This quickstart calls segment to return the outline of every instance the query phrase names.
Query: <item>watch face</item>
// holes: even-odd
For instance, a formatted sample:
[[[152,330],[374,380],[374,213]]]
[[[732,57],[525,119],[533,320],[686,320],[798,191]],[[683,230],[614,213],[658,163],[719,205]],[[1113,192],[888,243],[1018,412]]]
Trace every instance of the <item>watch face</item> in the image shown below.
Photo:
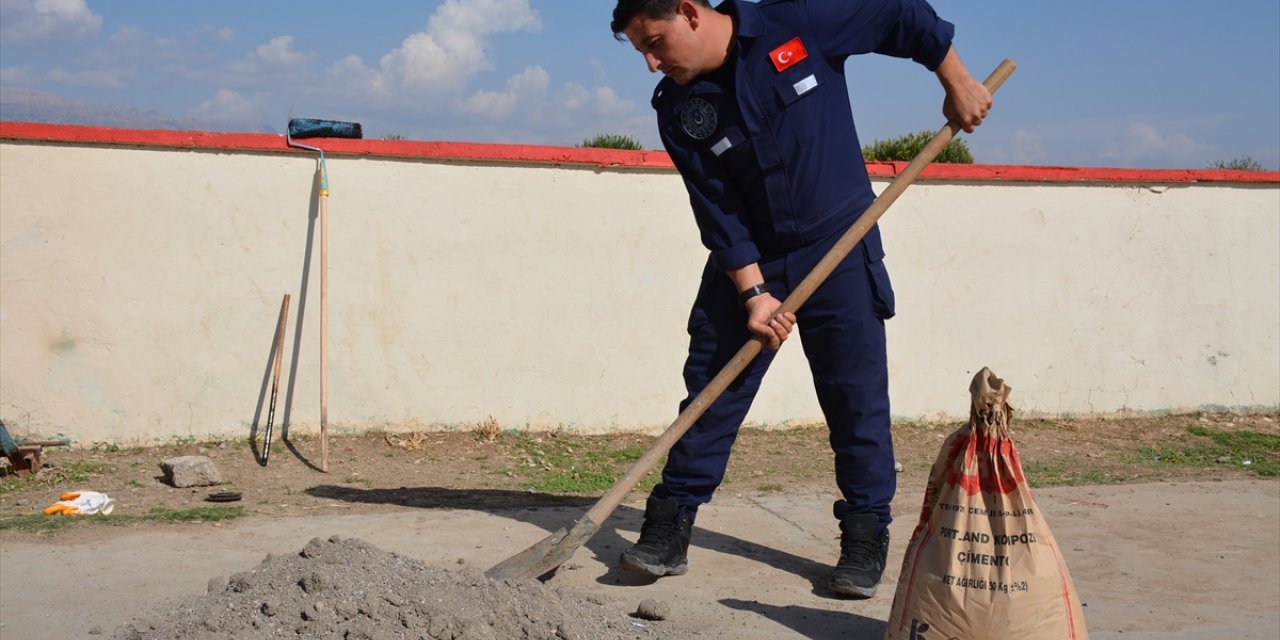
[[[692,98],[685,103],[681,109],[679,116],[681,126],[685,133],[697,140],[704,140],[708,138],[715,132],[718,122],[718,118],[714,105],[701,98]]]

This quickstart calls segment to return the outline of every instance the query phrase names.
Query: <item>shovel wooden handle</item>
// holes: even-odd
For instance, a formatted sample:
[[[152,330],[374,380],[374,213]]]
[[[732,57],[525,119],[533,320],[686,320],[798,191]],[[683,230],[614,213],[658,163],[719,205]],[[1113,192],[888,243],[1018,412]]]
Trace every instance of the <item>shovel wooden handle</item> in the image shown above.
[[[538,577],[567,557],[565,545],[582,545],[603,523],[629,493],[763,349],[761,338],[753,338],[747,342],[616,483],[583,517],[569,534],[552,534],[556,541],[547,540],[503,562],[486,573],[492,578]],[[907,166],[875,200],[783,302],[774,315],[795,311],[801,307],[923,170],[962,129],[959,123],[950,120],[932,138]],[[1017,67],[1013,61],[1005,59],[983,83],[993,95]],[[555,554],[549,565],[549,554]]]

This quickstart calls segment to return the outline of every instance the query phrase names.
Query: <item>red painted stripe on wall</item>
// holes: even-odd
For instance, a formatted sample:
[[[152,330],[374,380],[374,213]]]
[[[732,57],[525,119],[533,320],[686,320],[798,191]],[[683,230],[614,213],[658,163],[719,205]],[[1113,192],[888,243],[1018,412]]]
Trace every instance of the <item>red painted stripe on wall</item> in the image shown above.
[[[669,169],[674,167],[664,151],[636,151],[552,146],[430,141],[325,139],[318,138],[301,141],[324,149],[326,154],[530,164],[565,164],[620,168]],[[283,135],[270,134],[130,129],[6,121],[0,121],[0,140],[71,143],[75,144],[268,152],[308,152],[289,148]],[[1197,169],[1131,169],[1096,167],[1064,167],[1023,165],[933,164],[921,176],[926,179],[963,181],[1157,183],[1225,182],[1280,184],[1280,171],[1252,171]],[[868,170],[872,177],[893,178],[907,166],[906,162],[868,162]]]

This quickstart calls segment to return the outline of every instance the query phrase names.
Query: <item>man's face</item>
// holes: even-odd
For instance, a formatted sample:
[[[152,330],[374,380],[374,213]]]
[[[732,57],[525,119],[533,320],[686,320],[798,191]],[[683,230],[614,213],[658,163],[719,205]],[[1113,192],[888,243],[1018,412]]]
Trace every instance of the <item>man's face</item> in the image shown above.
[[[634,48],[643,55],[650,72],[660,72],[682,85],[687,84],[707,70],[702,59],[703,43],[696,25],[696,17],[692,19],[681,7],[674,16],[664,19],[657,19],[641,14],[635,16],[624,31]]]

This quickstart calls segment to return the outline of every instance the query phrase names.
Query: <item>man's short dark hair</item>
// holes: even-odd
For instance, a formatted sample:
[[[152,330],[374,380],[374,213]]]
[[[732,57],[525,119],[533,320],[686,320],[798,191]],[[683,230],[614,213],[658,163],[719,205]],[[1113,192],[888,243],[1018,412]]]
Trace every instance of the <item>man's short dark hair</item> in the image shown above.
[[[626,40],[625,29],[636,16],[641,14],[654,19],[668,19],[675,15],[676,11],[682,0],[618,0],[614,10],[611,26],[614,37],[619,40]],[[711,7],[710,0],[690,0],[697,4],[707,7]]]

